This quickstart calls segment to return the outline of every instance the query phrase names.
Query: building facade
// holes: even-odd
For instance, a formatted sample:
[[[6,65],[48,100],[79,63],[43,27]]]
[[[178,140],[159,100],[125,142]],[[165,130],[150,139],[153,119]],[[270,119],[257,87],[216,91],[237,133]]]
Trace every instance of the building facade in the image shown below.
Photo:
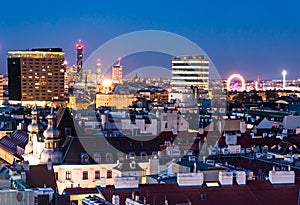
[[[122,72],[123,68],[121,64],[120,63],[120,58],[117,64],[112,66],[112,79],[113,83],[117,84],[121,84],[123,81],[123,76]]]
[[[5,80],[3,75],[0,75],[0,100],[3,100],[4,96],[4,82]]]
[[[132,103],[134,96],[133,94],[109,94],[97,93],[96,96],[96,107],[103,106],[110,107],[114,107],[117,109],[123,109],[128,107]]]
[[[209,60],[207,59],[202,55],[198,56],[187,56],[173,57],[172,62],[172,82],[171,80],[172,89],[177,91],[178,92],[185,92],[188,88],[190,91],[191,87],[191,86],[196,87],[199,89],[202,89],[207,91],[209,86]]]
[[[18,101],[62,101],[65,99],[64,80],[65,70],[64,57],[64,53],[61,48],[43,48],[39,49],[34,49],[22,51],[9,51],[7,60],[8,66],[8,78],[9,100]]]

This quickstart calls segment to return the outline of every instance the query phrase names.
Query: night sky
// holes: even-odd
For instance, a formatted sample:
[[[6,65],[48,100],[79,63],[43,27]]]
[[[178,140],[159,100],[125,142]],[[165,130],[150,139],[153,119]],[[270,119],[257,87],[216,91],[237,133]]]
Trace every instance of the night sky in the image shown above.
[[[293,79],[300,78],[300,1],[295,0],[287,1],[207,1],[123,1],[55,1],[33,1],[2,1],[0,8],[0,73],[6,73],[6,54],[8,50],[14,50],[41,47],[62,47],[66,53],[66,58],[70,65],[75,63],[75,45],[78,39],[82,39],[85,49],[84,54],[86,58],[97,48],[107,41],[122,34],[142,30],[160,30],[172,32],[185,37],[199,45],[209,56],[213,61],[222,77],[226,78],[233,73],[239,73],[249,80],[258,78],[263,79],[280,79],[282,68],[288,71],[287,79]],[[165,67],[170,66],[170,56],[157,54],[157,59],[153,53],[147,56],[147,54],[132,56],[124,60],[125,72],[129,73],[133,69],[146,66],[150,64]]]

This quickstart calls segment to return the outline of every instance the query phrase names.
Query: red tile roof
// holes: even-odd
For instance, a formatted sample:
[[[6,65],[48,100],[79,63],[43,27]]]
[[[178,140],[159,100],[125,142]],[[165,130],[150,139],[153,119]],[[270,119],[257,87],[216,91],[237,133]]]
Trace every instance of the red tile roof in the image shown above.
[[[165,199],[167,199],[169,204],[175,205],[175,204],[192,202],[190,204],[218,205],[222,204],[227,205],[227,204],[234,205],[266,205],[289,204],[289,205],[296,204],[298,198],[299,184],[298,180],[296,185],[276,186],[271,185],[269,181],[256,181],[249,181],[246,186],[240,186],[236,185],[230,186],[224,186],[217,188],[207,188],[206,186],[198,187],[190,187],[186,188],[180,187],[176,184],[148,184],[140,185],[139,189],[140,199],[144,199],[145,196],[148,204],[149,203],[153,205],[164,204]],[[112,195],[116,194],[120,196],[120,204],[125,204],[125,199],[132,196],[132,190],[116,190],[113,186],[109,186],[105,189],[101,190],[101,192],[105,198],[107,200],[111,202]]]
[[[64,191],[64,193],[72,195],[81,194],[97,194],[98,192],[97,188],[85,188],[78,187],[74,188],[66,188]]]
[[[26,183],[32,188],[44,187],[46,184],[46,187],[51,187],[55,192],[57,187],[56,182],[55,176],[53,171],[48,171],[47,166],[46,164],[42,164],[40,165],[34,165],[30,166],[30,171],[26,173]]]

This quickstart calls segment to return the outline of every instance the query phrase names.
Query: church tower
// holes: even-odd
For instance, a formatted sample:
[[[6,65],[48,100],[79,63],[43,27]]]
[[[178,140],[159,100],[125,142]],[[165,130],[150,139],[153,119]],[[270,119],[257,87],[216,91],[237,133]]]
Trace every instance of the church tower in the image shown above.
[[[43,129],[42,125],[38,123],[39,113],[36,107],[36,105],[33,110],[31,112],[32,120],[31,124],[28,125],[28,142],[25,148],[25,154],[29,154],[33,152],[34,145],[34,141],[37,139],[37,135],[41,132],[43,131]]]
[[[57,164],[57,163],[61,163],[62,159],[62,153],[60,150],[60,145],[59,147],[60,139],[60,132],[56,127],[56,115],[53,111],[53,108],[51,112],[47,117],[48,122],[48,126],[47,128],[44,132],[44,137],[45,147],[41,155],[41,159],[40,162],[43,163],[47,163],[50,158],[52,162],[52,163]]]

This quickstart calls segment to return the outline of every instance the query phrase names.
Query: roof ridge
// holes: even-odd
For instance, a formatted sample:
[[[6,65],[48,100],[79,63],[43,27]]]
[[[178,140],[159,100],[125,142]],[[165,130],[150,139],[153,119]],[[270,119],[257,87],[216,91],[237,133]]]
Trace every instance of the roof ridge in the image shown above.
[[[64,162],[67,155],[72,144],[74,140],[74,138],[75,137],[71,136],[72,139],[71,140],[69,143],[69,145],[63,157],[62,162]]]
[[[56,124],[58,127],[63,117],[66,110],[66,108],[62,107],[60,107],[57,112],[57,122]]]

